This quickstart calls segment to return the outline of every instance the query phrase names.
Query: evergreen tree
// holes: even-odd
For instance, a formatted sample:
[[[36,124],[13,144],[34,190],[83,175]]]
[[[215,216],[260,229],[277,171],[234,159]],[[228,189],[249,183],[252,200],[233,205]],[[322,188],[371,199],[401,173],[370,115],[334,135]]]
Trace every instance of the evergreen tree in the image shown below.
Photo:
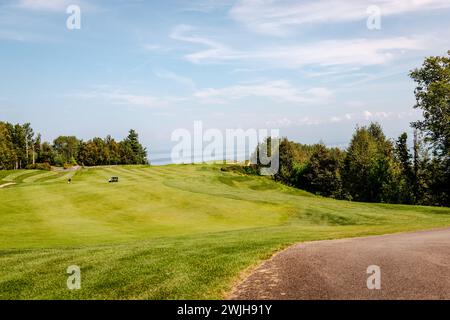
[[[412,161],[412,156],[408,148],[407,141],[407,133],[403,132],[399,137],[396,142],[395,149],[395,153],[398,161],[400,165],[401,174],[399,190],[400,190],[399,198],[401,203],[406,203],[411,204],[416,203],[415,194],[414,190],[416,187],[416,179],[413,168]]]
[[[135,130],[131,129],[126,139],[122,143],[121,150],[122,154],[122,158],[125,164],[148,164],[147,156],[147,152],[145,148],[140,144],[138,135]]]

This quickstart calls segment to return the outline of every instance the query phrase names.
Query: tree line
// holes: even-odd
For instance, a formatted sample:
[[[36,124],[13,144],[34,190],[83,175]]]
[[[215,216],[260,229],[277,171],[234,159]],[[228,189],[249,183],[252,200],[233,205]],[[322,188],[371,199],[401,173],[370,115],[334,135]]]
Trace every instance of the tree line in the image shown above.
[[[0,170],[5,170],[31,168],[48,169],[53,166],[67,167],[77,165],[89,166],[106,165],[135,164],[148,164],[147,151],[141,144],[136,130],[130,130],[128,136],[123,140],[118,142],[109,135],[105,138],[94,138],[87,141],[84,141],[74,136],[60,136],[51,143],[47,142],[41,142],[41,134],[35,134],[30,124],[13,124],[0,121]]]
[[[323,144],[305,145],[290,141],[286,138],[280,139],[278,153],[280,164],[278,173],[274,176],[275,180],[327,197],[368,202],[375,202],[449,206],[450,200],[450,50],[448,57],[427,57],[422,66],[410,72],[410,77],[418,84],[415,90],[416,102],[414,107],[423,110],[423,119],[410,124],[414,133],[412,146],[407,145],[408,136],[405,131],[396,140],[387,139],[380,125],[376,123],[356,128],[347,150],[328,148]],[[263,144],[262,148],[270,148],[271,142],[269,137]]]

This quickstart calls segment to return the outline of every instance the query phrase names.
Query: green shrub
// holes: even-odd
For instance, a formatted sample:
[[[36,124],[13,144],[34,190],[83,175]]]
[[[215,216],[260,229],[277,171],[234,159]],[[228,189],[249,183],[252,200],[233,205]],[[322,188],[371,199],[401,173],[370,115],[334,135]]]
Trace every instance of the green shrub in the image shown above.
[[[63,168],[65,169],[69,169],[73,167],[73,164],[69,163],[64,163]]]
[[[232,172],[244,174],[255,175],[259,175],[259,171],[257,166],[255,165],[227,165],[222,167],[221,166],[221,171],[228,172]]]
[[[51,165],[48,163],[38,163],[34,164],[31,164],[26,167],[26,169],[41,170],[51,171]]]

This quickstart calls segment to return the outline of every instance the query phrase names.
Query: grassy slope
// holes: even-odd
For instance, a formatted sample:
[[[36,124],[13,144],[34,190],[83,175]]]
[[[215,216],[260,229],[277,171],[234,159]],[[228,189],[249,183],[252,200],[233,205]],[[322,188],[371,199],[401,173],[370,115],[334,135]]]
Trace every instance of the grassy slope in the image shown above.
[[[265,177],[249,177],[221,171],[214,165],[161,166],[159,167],[120,167],[87,169],[77,172],[70,185],[65,182],[63,174],[48,175],[44,172],[0,172],[0,184],[11,181],[19,183],[0,190],[0,298],[13,299],[35,298],[92,299],[198,299],[223,297],[242,271],[268,257],[277,250],[298,241],[338,238],[450,226],[450,209],[392,205],[353,203],[322,198],[275,183]],[[82,290],[69,292],[66,287],[68,265],[79,265],[82,272]],[[115,174],[121,178],[120,184],[107,184],[107,178]]]

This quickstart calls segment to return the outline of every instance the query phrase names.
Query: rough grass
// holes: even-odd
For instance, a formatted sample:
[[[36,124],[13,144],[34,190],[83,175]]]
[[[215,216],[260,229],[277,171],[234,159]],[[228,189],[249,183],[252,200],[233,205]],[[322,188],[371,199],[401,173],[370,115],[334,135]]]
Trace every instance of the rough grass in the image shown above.
[[[172,165],[161,167],[127,166],[84,169],[74,174],[71,185],[66,183],[67,173],[50,175],[45,171],[0,172],[0,184],[10,181],[18,183],[0,190],[0,299],[9,299],[217,299],[225,296],[242,271],[268,257],[274,252],[295,242],[369,235],[450,226],[450,209],[413,206],[355,203],[322,198],[276,183],[265,177],[246,176],[230,172],[222,172],[218,165]],[[71,265],[79,265],[82,273],[82,290],[71,291],[66,288],[66,268]],[[121,177],[118,184],[108,184],[108,178],[113,175]]]

